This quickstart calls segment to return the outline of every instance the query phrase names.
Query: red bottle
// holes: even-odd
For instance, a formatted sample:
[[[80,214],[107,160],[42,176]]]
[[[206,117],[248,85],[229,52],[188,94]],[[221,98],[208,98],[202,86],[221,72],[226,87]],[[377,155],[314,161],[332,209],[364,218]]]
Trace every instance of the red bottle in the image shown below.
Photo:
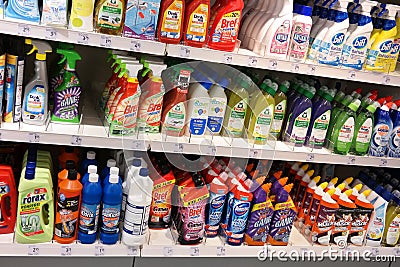
[[[17,198],[17,191],[13,173],[11,166],[0,165],[0,234],[4,234],[13,233],[15,225],[16,220]]]
[[[79,152],[77,148],[66,146],[68,147],[65,147],[63,152],[58,156],[59,166],[59,170],[62,170],[66,168],[66,165],[67,161],[72,160],[75,164],[75,166],[79,166]]]
[[[185,10],[185,0],[163,0],[161,5],[158,28],[158,38],[160,42],[172,44],[179,44],[182,38],[183,26]]]
[[[190,2],[186,8],[185,16],[184,29],[184,34],[183,36],[185,45],[196,47],[203,47],[207,41],[208,37],[208,31],[210,16],[210,0],[195,0]]]

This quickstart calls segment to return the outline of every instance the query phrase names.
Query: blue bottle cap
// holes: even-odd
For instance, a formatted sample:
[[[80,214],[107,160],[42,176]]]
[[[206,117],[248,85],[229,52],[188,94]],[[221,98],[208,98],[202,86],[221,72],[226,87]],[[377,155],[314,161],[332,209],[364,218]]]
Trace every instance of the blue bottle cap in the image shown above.
[[[141,165],[141,159],[137,159],[139,158],[135,159],[134,159],[132,163],[132,166],[136,167],[140,167]]]
[[[388,191],[384,189],[381,195],[381,197],[387,201],[388,202],[392,200],[394,196]]]
[[[200,83],[205,89],[209,90],[213,84],[212,83],[204,82],[200,82]]]
[[[294,6],[294,11],[293,11],[294,13],[306,16],[311,16],[312,14],[312,7],[304,5],[296,4]]]
[[[383,192],[386,191],[381,185],[377,185],[375,189],[374,190],[378,195],[382,195]]]
[[[229,80],[225,78],[223,78],[219,81],[219,85],[224,88],[226,88],[224,89],[228,88],[229,84]]]
[[[140,176],[145,177],[149,175],[149,172],[147,168],[141,168],[139,174]]]
[[[33,180],[35,176],[35,168],[26,168],[25,175],[25,179],[29,180]]]

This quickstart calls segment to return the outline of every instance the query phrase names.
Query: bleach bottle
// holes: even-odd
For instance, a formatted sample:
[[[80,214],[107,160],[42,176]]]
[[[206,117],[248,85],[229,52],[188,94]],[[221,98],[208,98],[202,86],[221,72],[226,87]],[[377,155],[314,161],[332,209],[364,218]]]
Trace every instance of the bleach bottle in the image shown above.
[[[205,232],[206,236],[211,238],[217,236],[219,229],[223,211],[228,191],[228,187],[218,178],[214,178],[211,183],[209,188],[210,194],[209,203],[207,204],[206,211],[205,228]],[[227,179],[228,175],[226,172],[221,173],[222,179]]]
[[[104,181],[106,177],[110,175],[110,168],[115,167],[116,167],[116,161],[113,159],[109,159],[107,162],[107,166],[103,169],[100,175],[101,181]]]
[[[96,241],[97,235],[99,213],[100,209],[100,205],[102,194],[102,188],[99,182],[98,174],[94,173],[90,173],[88,181],[83,185],[82,200],[79,222],[78,240],[83,244],[92,244]]]
[[[88,151],[86,155],[86,157],[84,161],[83,161],[81,165],[80,170],[81,175],[83,175],[88,172],[88,167],[89,165],[93,165],[97,166],[98,164],[97,160],[96,159],[96,153],[93,151]]]
[[[382,157],[386,156],[389,142],[390,134],[393,128],[393,123],[390,117],[389,111],[392,104],[392,102],[384,105],[375,112],[375,125],[373,131],[371,143],[370,148],[369,155],[378,157]]]
[[[105,178],[102,182],[104,188],[105,185],[110,183],[110,178],[113,174],[114,175],[118,176],[119,180],[119,182],[122,186],[122,180],[120,176],[119,175],[119,168],[117,167],[111,167],[110,169],[110,173]]]
[[[88,172],[83,176],[81,181],[82,185],[85,185],[89,180],[90,173],[91,174],[97,174],[97,166],[95,165],[89,165],[88,168]],[[100,183],[100,180],[99,181]]]
[[[218,85],[212,86],[208,93],[209,93],[210,101],[208,116],[207,124],[208,132],[213,135],[217,135],[221,132],[224,119],[227,106],[227,97],[225,93],[225,88],[229,87],[229,80],[223,78]]]
[[[388,156],[394,158],[400,158],[400,108],[394,112],[394,116],[395,118],[393,122],[393,129],[390,134],[389,143],[389,147]]]
[[[114,244],[118,241],[119,235],[119,227],[120,215],[122,199],[122,186],[119,182],[119,178],[118,175],[111,175],[108,183],[104,187],[102,201],[103,202],[101,220],[102,222],[100,234],[100,239],[102,243],[107,244]]]

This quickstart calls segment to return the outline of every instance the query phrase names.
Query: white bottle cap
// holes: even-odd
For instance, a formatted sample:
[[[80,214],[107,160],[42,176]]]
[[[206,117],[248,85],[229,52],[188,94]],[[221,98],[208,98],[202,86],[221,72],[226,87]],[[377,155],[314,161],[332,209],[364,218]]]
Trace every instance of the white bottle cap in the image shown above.
[[[119,168],[117,167],[111,167],[110,170],[110,176],[113,175],[117,175],[118,177],[119,173]]]
[[[96,153],[93,151],[88,151],[87,154],[87,159],[92,160],[94,160],[96,156]]]
[[[89,182],[92,183],[97,183],[98,181],[98,174],[94,173],[90,173],[89,176]]]
[[[110,167],[115,167],[116,165],[116,161],[113,159],[109,159],[107,162],[107,167],[112,168]]]
[[[97,172],[97,166],[95,165],[89,165],[88,168],[88,172],[89,174],[93,173],[96,174]]]
[[[117,184],[119,182],[119,178],[118,175],[110,175],[110,176],[109,180],[110,184]]]

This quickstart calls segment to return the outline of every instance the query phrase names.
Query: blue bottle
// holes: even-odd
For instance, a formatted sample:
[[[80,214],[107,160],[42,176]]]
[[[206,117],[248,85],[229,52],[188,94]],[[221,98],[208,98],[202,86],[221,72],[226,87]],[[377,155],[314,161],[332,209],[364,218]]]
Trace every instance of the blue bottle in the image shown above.
[[[393,112],[394,114],[393,119],[394,117],[393,124],[393,129],[391,132],[389,139],[389,147],[388,156],[391,157],[396,158],[400,158],[400,111],[397,110]],[[391,111],[393,110],[392,108]]]
[[[122,186],[119,182],[119,178],[118,175],[111,175],[109,179],[109,183],[106,184],[103,191],[102,203],[102,211],[100,235],[100,239],[103,244],[114,244],[118,241],[120,228],[119,225],[121,208],[122,198]]]
[[[107,166],[103,169],[100,175],[101,181],[105,181],[104,180],[110,173],[110,168],[112,167],[116,167],[116,161],[113,159],[109,159],[107,162]]]
[[[392,103],[387,103],[389,104],[384,105],[376,111],[375,116],[375,128],[374,126],[371,142],[369,155],[370,154],[371,156],[382,157],[386,156],[388,148],[389,142],[389,138],[393,128],[393,123],[390,117],[389,111]]]
[[[118,179],[118,183],[122,185],[122,180],[120,176],[119,178],[119,168],[117,167],[111,167],[110,170],[109,174],[108,174],[102,182],[103,187],[104,187],[111,182],[109,182],[111,176],[114,175],[118,176],[119,180]]]
[[[89,181],[89,177],[91,173],[97,174],[97,166],[95,165],[89,165],[88,168],[88,170],[82,178],[81,181],[82,185],[84,185]],[[98,181],[99,182],[100,182],[99,178]]]
[[[98,174],[94,173],[90,173],[88,180],[83,187],[82,197],[82,201],[80,213],[80,219],[78,235],[78,240],[83,244],[93,244],[96,240],[97,236],[98,222],[102,192],[102,188],[99,179]]]
[[[82,176],[88,172],[88,166],[90,165],[94,165],[98,166],[98,163],[96,159],[96,153],[93,151],[88,151],[85,159],[82,163],[81,165],[80,172]]]

